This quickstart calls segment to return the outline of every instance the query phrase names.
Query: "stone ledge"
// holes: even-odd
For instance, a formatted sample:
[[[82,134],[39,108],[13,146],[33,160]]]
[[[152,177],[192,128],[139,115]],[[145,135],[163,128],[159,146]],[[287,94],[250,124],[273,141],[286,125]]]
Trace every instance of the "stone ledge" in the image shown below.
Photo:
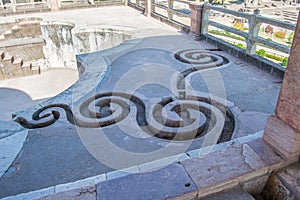
[[[269,146],[260,139],[256,139],[255,146],[248,137],[242,140],[234,145],[224,146],[214,149],[203,158],[196,157],[190,158],[185,154],[170,157],[174,162],[169,165],[163,165],[158,161],[141,165],[118,171],[111,172],[71,183],[64,184],[15,196],[4,198],[5,200],[17,198],[30,199],[31,197],[38,198],[44,197],[48,195],[47,199],[54,199],[62,196],[66,199],[72,199],[75,193],[82,191],[86,191],[86,188],[94,187],[98,182],[98,188],[96,192],[98,195],[98,199],[109,199],[110,193],[115,200],[116,195],[123,198],[128,194],[134,195],[138,199],[143,195],[138,188],[143,187],[147,189],[152,188],[149,194],[158,195],[156,199],[164,199],[163,195],[171,199],[175,198],[203,198],[239,187],[242,187],[251,194],[252,191],[260,191],[264,186],[271,171],[281,167],[282,159],[275,154]],[[174,180],[177,184],[175,193],[170,187],[168,190],[157,183],[173,185]],[[92,195],[87,195],[90,197],[82,199],[97,199]],[[145,185],[153,180],[151,188]],[[141,184],[136,184],[134,180],[138,180]],[[127,186],[132,183],[132,187]],[[121,193],[115,193],[121,190]],[[168,158],[164,158],[168,162]],[[181,187],[186,184],[187,186]]]
[[[183,161],[182,163],[185,168],[197,186],[199,191],[198,197],[203,197],[235,187],[241,184],[260,176],[267,174],[269,171],[269,167],[265,163],[254,151],[249,145],[244,144],[229,147],[213,152],[202,158],[195,158]]]
[[[24,38],[20,39],[14,40],[16,39],[14,39],[1,42],[0,43],[0,48],[10,47],[26,45],[37,44],[43,43],[44,45],[44,39],[42,38],[29,38],[27,39]]]

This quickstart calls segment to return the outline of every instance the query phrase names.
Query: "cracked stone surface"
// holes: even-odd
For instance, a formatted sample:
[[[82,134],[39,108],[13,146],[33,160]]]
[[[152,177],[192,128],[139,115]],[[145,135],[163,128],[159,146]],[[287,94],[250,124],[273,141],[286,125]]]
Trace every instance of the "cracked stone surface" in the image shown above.
[[[116,200],[121,199],[143,200],[162,199],[172,199],[180,195],[180,199],[192,199],[196,197],[197,193],[197,188],[196,186],[180,164],[173,164],[163,168],[155,171],[137,174],[133,174],[126,177],[115,179],[100,183],[97,186],[97,200]]]
[[[39,200],[96,200],[96,188],[95,186],[93,187],[83,188],[71,190],[59,193],[52,195],[47,196],[40,198],[36,199]]]
[[[240,146],[234,146],[224,149],[219,150],[208,155],[202,158],[196,158],[182,161],[182,163],[185,168],[199,189],[199,192],[204,194],[206,193],[210,194],[216,192],[214,189],[223,186],[219,184],[237,185],[241,175],[245,175],[255,171],[261,169],[265,168],[265,164],[263,160],[247,145]],[[224,155],[231,155],[229,157]]]

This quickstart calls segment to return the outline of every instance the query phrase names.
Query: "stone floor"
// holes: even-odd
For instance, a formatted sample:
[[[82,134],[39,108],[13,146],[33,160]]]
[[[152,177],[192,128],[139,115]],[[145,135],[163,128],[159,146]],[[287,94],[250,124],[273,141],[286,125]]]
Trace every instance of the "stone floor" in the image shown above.
[[[203,147],[207,147],[236,138],[246,137],[263,130],[267,116],[274,112],[281,81],[249,64],[234,58],[224,52],[204,50],[214,48],[203,42],[195,42],[186,35],[159,22],[145,17],[138,12],[126,7],[109,7],[96,9],[38,14],[42,18],[60,17],[65,20],[76,21],[80,26],[100,24],[132,28],[135,39],[126,41],[119,46],[99,52],[82,55],[77,58],[85,70],[74,85],[60,94],[25,110],[15,113],[14,121],[6,122],[16,126],[15,131],[28,130],[26,139],[21,150],[0,179],[0,198],[58,185],[134,166],[140,166],[148,162],[179,154],[189,155]],[[3,126],[0,130],[4,133],[2,137],[14,137],[14,131]],[[98,16],[99,21],[92,20],[87,16]],[[120,21],[117,16],[122,16],[125,20]],[[114,16],[106,20],[108,14]],[[197,135],[196,139],[190,140]],[[186,161],[186,165],[191,165]]]

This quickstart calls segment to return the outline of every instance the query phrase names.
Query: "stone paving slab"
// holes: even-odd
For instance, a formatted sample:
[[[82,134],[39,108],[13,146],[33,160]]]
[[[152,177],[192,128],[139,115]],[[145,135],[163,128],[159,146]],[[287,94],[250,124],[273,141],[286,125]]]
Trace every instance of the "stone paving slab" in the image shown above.
[[[90,187],[84,188],[70,190],[47,196],[36,199],[38,200],[96,200],[96,187],[94,186]]]
[[[148,200],[157,199],[175,199],[179,194],[181,199],[192,199],[196,197],[197,193],[197,188],[184,169],[180,164],[173,164],[159,170],[150,172],[137,174],[133,174],[128,176],[99,183],[97,186],[97,200],[116,200],[120,199],[143,200],[150,199]]]
[[[241,189],[236,189],[231,191],[225,192],[211,196],[212,197],[203,198],[203,200],[256,200],[250,194],[245,191]]]
[[[28,130],[24,130],[13,135],[0,140],[0,177],[5,173],[19,153],[27,136]]]
[[[110,168],[102,164],[89,154],[82,144],[73,126],[66,123],[61,122],[59,126],[55,128],[54,127],[41,129],[32,130],[28,131],[28,137],[21,152],[7,172],[0,179],[0,198],[7,196],[18,194],[65,183],[71,182],[106,172],[111,171]]]
[[[264,162],[247,144],[230,147],[216,151],[201,158],[196,158],[185,160],[181,162],[197,186],[199,190],[199,195],[203,196],[203,197],[217,192],[237,186],[241,182],[246,180],[250,180],[256,177],[266,174],[269,171]]]

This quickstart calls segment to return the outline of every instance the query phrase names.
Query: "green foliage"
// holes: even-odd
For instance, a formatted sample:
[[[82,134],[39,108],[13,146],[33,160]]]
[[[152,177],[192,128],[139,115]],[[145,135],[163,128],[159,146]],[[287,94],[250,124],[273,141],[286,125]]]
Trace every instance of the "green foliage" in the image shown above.
[[[274,36],[278,38],[283,39],[285,38],[286,34],[284,31],[278,31],[274,33]]]
[[[289,44],[290,43],[292,43],[294,36],[294,32],[291,32],[288,37]]]
[[[261,49],[256,52],[258,56],[265,57],[266,51],[263,49]]]
[[[286,67],[288,63],[288,59],[289,58],[285,57],[282,62],[282,66],[285,66]]]
[[[267,54],[266,52],[265,57],[281,62],[283,62],[284,57],[283,59],[283,57],[268,53]]]
[[[225,35],[228,36],[232,35],[231,34],[231,32],[227,31],[225,31]]]
[[[246,48],[247,47],[240,43],[236,45],[236,46],[241,48],[245,50]]]
[[[267,38],[267,40],[272,41],[272,38]]]
[[[245,41],[245,38],[242,37],[237,35],[231,34],[231,33],[227,31],[224,33],[224,31],[214,30],[210,30],[207,32],[217,35],[224,35],[224,34],[228,37],[238,40],[243,41]]]

